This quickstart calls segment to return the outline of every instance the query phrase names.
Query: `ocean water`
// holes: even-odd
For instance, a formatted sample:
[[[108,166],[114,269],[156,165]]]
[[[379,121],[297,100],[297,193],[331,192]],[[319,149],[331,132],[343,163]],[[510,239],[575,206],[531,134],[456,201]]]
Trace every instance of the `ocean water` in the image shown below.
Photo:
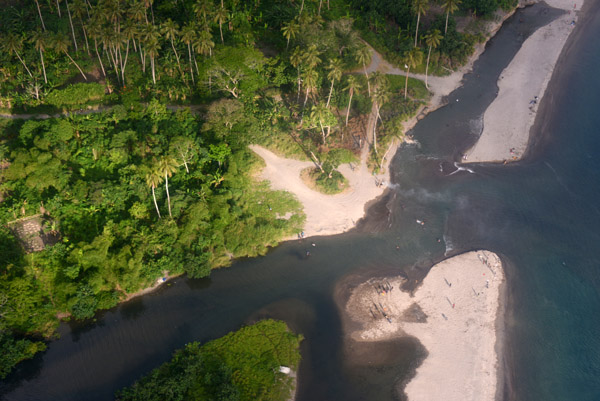
[[[481,126],[481,115],[496,93],[495,82],[522,42],[536,28],[558,15],[542,5],[526,8],[506,23],[467,77],[464,86],[451,95],[449,105],[429,115],[414,128],[414,135],[421,145],[401,148],[393,162],[393,189],[371,209],[357,230],[343,235],[285,243],[265,257],[238,261],[231,268],[216,271],[209,280],[176,279],[154,293],[100,314],[94,323],[60,325],[61,338],[49,344],[48,351],[21,365],[0,387],[0,398],[10,400],[109,400],[114,392],[168,359],[173,351],[190,341],[207,341],[262,317],[280,318],[305,335],[298,400],[402,400],[395,389],[409,379],[427,352],[415,338],[358,347],[344,337],[338,303],[352,285],[372,275],[403,274],[412,280],[423,277],[433,263],[457,253],[483,248],[499,253],[506,264],[508,291],[503,400],[600,401],[600,154],[600,43],[600,7],[597,1],[588,8],[588,21],[577,28],[540,107],[534,134],[534,146],[524,161],[506,166],[478,164],[455,173],[454,158],[475,139]],[[416,218],[427,222],[423,227],[415,222]],[[310,246],[311,258],[303,256]]]

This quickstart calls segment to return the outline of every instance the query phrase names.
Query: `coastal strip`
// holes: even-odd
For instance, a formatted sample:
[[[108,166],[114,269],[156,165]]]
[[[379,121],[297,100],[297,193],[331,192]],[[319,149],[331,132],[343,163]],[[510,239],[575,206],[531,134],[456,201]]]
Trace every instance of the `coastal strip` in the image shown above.
[[[504,274],[501,261],[496,254],[486,251],[474,251],[450,258],[434,265],[419,287],[411,294],[400,289],[404,280],[399,277],[370,279],[354,288],[345,306],[345,314],[354,323],[348,326],[353,327],[357,324],[361,327],[350,334],[351,340],[359,343],[383,341],[406,336],[415,336],[428,351],[428,355],[416,371],[416,375],[402,388],[410,401],[433,400],[460,401],[495,401],[502,378],[499,359],[502,355],[502,335],[504,328],[504,319],[502,305]]]
[[[525,153],[529,142],[530,130],[535,120],[539,104],[544,95],[558,59],[567,40],[576,25],[583,1],[549,0],[546,2],[552,7],[565,10],[564,14],[550,23],[540,28],[525,41],[511,62],[501,74],[498,81],[498,95],[485,112],[483,120],[483,130],[477,143],[463,155],[463,162],[503,162],[519,160]]]

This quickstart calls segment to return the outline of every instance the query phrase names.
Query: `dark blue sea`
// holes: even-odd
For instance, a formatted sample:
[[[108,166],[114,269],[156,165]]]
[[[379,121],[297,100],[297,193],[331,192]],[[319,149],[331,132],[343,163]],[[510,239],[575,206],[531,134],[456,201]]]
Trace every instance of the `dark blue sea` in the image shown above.
[[[397,154],[392,164],[392,189],[372,207],[357,229],[343,235],[288,242],[272,250],[266,257],[237,261],[231,268],[215,271],[209,280],[175,279],[153,293],[100,314],[94,323],[60,325],[61,338],[50,343],[47,351],[22,365],[0,385],[2,400],[108,400],[123,387],[170,358],[171,353],[190,341],[207,341],[265,316],[286,320],[294,330],[304,333],[298,400],[387,400],[404,399],[394,389],[408,380],[427,353],[416,339],[409,338],[360,347],[348,340],[342,329],[339,307],[353,285],[373,275],[402,274],[413,281],[422,278],[436,261],[465,251],[484,248],[499,253],[506,267],[507,291],[500,399],[530,401],[600,401],[600,39],[600,2],[589,0],[569,40],[538,111],[530,148],[523,161],[509,165],[481,164],[469,166],[475,173],[463,171],[449,176],[459,155],[477,139],[484,110],[495,97],[497,78],[523,42],[535,29],[556,17],[559,13],[541,4],[518,11],[489,43],[462,87],[450,95],[449,105],[427,116],[412,131],[420,146],[403,147]],[[316,243],[309,259],[304,256],[311,241]],[[415,223],[416,219],[427,221],[425,227]]]

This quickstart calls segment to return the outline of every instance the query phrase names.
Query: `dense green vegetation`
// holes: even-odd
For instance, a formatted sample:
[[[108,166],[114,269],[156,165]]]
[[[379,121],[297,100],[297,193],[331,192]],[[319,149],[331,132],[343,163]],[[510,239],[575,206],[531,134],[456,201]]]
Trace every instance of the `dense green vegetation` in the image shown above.
[[[318,169],[313,178],[323,191],[335,191],[344,180],[336,169],[342,163],[356,160],[362,142],[372,144],[370,164],[376,171],[392,138],[403,136],[402,122],[427,100],[429,93],[422,82],[365,71],[372,55],[358,33],[391,58],[415,70],[462,63],[474,39],[456,32],[450,6],[448,32],[443,12],[434,22],[420,20],[426,4],[387,2],[256,0],[69,0],[24,2],[4,0],[0,14],[0,110],[4,113],[67,113],[59,119],[0,120],[0,342],[7,351],[0,361],[0,378],[17,362],[44,348],[42,341],[53,337],[59,318],[91,319],[96,310],[110,308],[131,293],[153,284],[166,274],[200,277],[238,257],[261,255],[278,241],[301,230],[303,216],[298,203],[286,194],[272,191],[252,179],[261,162],[246,146],[256,142],[286,155],[313,160]],[[38,234],[19,237],[17,230],[28,222],[39,224]],[[377,116],[373,132],[364,132],[368,113]],[[42,242],[37,252],[27,252],[21,242]]]
[[[188,344],[184,349],[176,351],[171,361],[164,364],[147,375],[132,386],[117,393],[117,399],[123,401],[203,400],[252,401],[262,400],[283,401],[290,397],[293,383],[289,376],[279,372],[280,365],[296,370],[300,359],[299,344],[302,340],[302,336],[291,333],[283,322],[265,320],[202,345],[195,343]]]

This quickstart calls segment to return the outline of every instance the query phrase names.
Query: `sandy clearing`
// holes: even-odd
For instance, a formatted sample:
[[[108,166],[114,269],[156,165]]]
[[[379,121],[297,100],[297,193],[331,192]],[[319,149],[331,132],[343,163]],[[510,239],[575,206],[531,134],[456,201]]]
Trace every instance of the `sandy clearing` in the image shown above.
[[[258,145],[251,145],[249,148],[265,160],[266,166],[261,173],[261,178],[270,181],[271,187],[276,190],[285,190],[293,193],[304,206],[304,211],[307,217],[304,229],[305,236],[338,234],[353,228],[358,220],[364,216],[366,203],[382,194],[385,188],[385,183],[381,186],[376,185],[377,180],[387,180],[386,175],[372,175],[368,170],[364,162],[352,169],[349,164],[342,165],[337,169],[348,179],[349,188],[342,193],[334,195],[326,195],[308,188],[300,178],[300,173],[304,168],[316,166],[311,161],[301,161],[280,157],[268,150]]]
[[[354,289],[345,307],[345,312],[352,320],[361,324],[363,328],[351,334],[352,340],[360,342],[369,341],[380,341],[407,335],[416,337],[430,353],[416,371],[416,375],[406,386],[405,391],[410,401],[444,400],[449,401],[491,401],[495,399],[498,380],[498,351],[501,356],[501,342],[496,348],[497,330],[504,330],[503,313],[498,314],[501,301],[501,285],[504,280],[502,265],[497,255],[486,251],[477,251],[459,255],[441,262],[433,267],[413,295],[399,290],[403,280],[397,277],[385,279],[372,279],[360,285]],[[382,294],[375,289],[378,285],[388,282],[393,286],[392,291]],[[384,318],[379,310],[383,307],[391,323]],[[414,312],[419,309],[427,316]],[[481,260],[488,260],[489,266],[485,264]]]

